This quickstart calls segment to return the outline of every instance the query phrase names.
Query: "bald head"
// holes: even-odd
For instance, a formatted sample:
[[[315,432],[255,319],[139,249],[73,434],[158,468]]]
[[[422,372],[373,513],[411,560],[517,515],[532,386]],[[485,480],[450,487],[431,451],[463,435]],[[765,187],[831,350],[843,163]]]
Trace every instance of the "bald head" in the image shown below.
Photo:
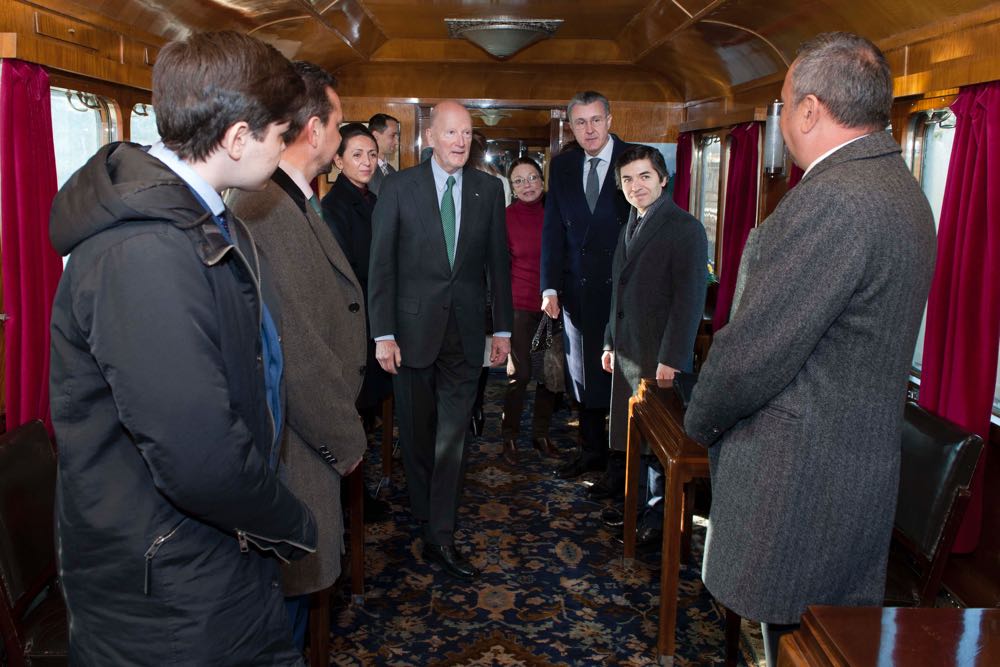
[[[433,148],[433,158],[447,173],[454,173],[463,167],[468,160],[472,137],[472,119],[466,108],[454,101],[448,100],[438,104],[431,110],[431,125],[427,132],[428,144]]]

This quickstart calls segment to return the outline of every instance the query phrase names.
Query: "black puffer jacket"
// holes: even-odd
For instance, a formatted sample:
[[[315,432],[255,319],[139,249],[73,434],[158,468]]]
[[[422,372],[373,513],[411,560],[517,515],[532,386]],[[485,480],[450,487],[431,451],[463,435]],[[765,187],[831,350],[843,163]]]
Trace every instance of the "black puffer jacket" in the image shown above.
[[[72,253],[53,307],[50,388],[53,420],[59,449],[57,515],[60,568],[70,617],[71,661],[79,665],[218,665],[297,664],[278,578],[275,550],[292,557],[315,544],[316,526],[308,509],[286,489],[266,463],[274,438],[266,403],[261,361],[259,268],[252,242],[241,223],[231,224],[238,248],[229,244],[183,181],[135,145],[117,143],[103,148],[60,190],[53,204],[49,233],[57,252]]]

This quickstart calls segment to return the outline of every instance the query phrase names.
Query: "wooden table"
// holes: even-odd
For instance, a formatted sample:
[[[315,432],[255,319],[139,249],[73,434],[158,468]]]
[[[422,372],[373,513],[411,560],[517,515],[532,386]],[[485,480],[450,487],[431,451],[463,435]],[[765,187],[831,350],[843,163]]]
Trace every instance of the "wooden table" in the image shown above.
[[[630,400],[626,463],[626,484],[624,518],[624,556],[628,564],[635,558],[636,514],[641,447],[643,439],[663,465],[666,478],[665,483],[663,533],[660,591],[660,605],[657,656],[661,665],[672,665],[676,642],[675,635],[679,571],[681,552],[689,553],[692,510],[692,497],[684,491],[686,484],[694,479],[709,477],[707,450],[689,438],[683,431],[684,408],[670,381],[643,379],[636,395]]]
[[[849,607],[812,606],[803,615],[801,629],[781,638],[778,663],[779,667],[975,667],[1000,666],[1000,609],[964,609]]]

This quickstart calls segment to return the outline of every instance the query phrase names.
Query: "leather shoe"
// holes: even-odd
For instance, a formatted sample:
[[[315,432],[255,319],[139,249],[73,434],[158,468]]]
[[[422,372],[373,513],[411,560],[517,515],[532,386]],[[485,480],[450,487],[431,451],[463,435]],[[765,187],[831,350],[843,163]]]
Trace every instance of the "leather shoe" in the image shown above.
[[[642,525],[637,529],[636,536],[636,549],[644,551],[654,551],[660,548],[662,544],[662,529],[646,525]],[[623,537],[619,536],[614,539],[620,544],[624,544]]]
[[[605,469],[605,464],[598,461],[588,462],[581,458],[577,458],[557,467],[553,474],[560,479],[573,479],[587,472],[601,471]]]
[[[611,507],[606,507],[601,512],[601,521],[607,526],[611,528],[621,528],[624,524],[624,519],[623,514],[619,509]]]
[[[542,457],[560,458],[560,452],[548,437],[537,437],[532,440],[533,447],[538,451]]]
[[[624,490],[623,485],[614,485],[609,483],[605,476],[598,480],[586,491],[590,500],[624,499]]]
[[[502,457],[509,465],[516,466],[518,463],[518,457],[516,443],[514,439],[507,439],[503,441],[503,446]]]
[[[438,564],[450,575],[456,578],[464,580],[473,580],[479,575],[479,571],[474,567],[451,545],[440,545],[425,543],[422,552],[424,560]]]

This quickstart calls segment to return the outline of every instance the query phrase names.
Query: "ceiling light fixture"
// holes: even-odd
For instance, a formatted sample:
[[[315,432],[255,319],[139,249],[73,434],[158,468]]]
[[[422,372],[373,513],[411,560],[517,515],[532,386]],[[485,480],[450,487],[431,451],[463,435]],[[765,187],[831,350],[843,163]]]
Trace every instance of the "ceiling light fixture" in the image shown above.
[[[509,112],[497,109],[487,108],[474,110],[471,114],[480,118],[488,126],[492,127],[498,125],[501,119],[512,116]]]
[[[495,57],[501,59],[507,58],[530,45],[552,36],[564,21],[560,19],[531,19],[492,18],[488,19],[445,19],[450,37],[467,39]]]

